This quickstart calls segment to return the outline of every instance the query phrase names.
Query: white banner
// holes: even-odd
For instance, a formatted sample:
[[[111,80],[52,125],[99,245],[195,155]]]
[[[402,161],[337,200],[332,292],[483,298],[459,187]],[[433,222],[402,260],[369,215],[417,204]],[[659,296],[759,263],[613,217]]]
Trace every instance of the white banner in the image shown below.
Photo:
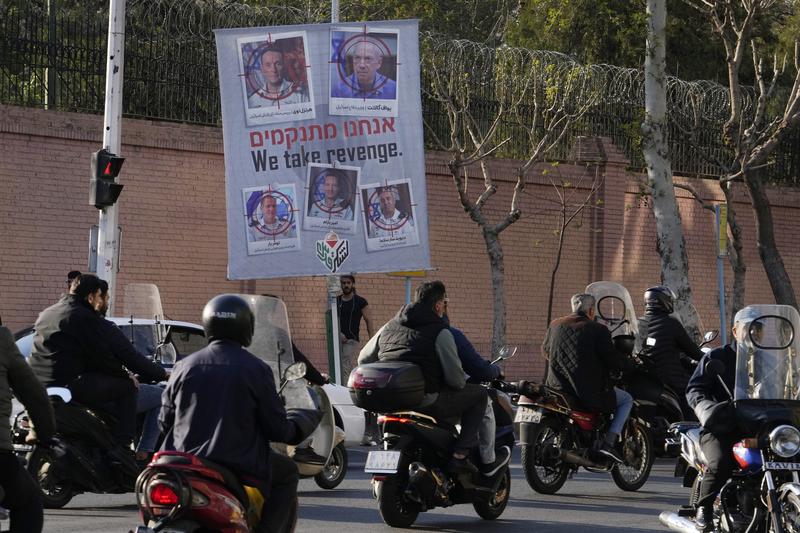
[[[229,266],[229,279],[246,279],[430,269],[430,261],[421,110],[417,20],[216,30],[225,155]]]

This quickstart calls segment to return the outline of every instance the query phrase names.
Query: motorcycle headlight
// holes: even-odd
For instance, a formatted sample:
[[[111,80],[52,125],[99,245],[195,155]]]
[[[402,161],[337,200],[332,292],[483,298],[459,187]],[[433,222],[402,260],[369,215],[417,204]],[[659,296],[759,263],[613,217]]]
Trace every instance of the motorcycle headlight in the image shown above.
[[[788,458],[797,454],[800,449],[800,431],[794,427],[789,425],[781,425],[772,430],[769,435],[770,447],[774,453],[781,457]]]

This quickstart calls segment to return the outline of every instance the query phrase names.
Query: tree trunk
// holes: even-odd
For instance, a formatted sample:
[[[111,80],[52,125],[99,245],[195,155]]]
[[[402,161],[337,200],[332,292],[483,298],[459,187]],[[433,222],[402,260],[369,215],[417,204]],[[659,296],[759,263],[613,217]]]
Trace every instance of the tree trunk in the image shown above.
[[[700,340],[699,317],[692,303],[688,274],[689,269],[680,214],[674,192],[671,165],[668,153],[665,116],[666,110],[665,39],[666,0],[647,0],[648,32],[645,65],[645,117],[642,127],[642,141],[644,157],[647,165],[648,179],[652,189],[652,204],[657,230],[657,247],[661,261],[661,280],[677,294],[675,309],[690,336],[696,340]]]
[[[493,296],[493,322],[491,348],[493,356],[498,353],[501,346],[506,343],[506,321],[504,283],[504,258],[499,236],[496,232],[484,227],[482,229],[488,255],[490,259],[491,272]]]
[[[792,284],[775,241],[774,226],[771,208],[763,182],[757,170],[751,170],[745,173],[744,178],[752,203],[756,225],[758,251],[766,274],[768,278],[776,303],[798,307]]]
[[[745,306],[746,282],[746,266],[744,258],[742,230],[736,218],[736,212],[734,204],[734,193],[732,184],[720,184],[726,199],[728,227],[730,228],[731,237],[728,246],[729,262],[733,272],[733,281],[731,297],[728,305],[730,313],[727,323],[728,328],[732,327],[734,315]]]

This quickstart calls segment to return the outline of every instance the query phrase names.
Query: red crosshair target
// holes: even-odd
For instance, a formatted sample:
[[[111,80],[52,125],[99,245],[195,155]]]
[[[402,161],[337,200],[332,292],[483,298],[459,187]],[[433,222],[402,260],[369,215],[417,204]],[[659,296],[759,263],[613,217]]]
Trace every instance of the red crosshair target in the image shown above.
[[[268,190],[263,192],[259,200],[257,209],[259,208],[265,197],[271,197],[275,199],[276,203],[276,220],[280,221],[278,213],[281,209],[279,209],[279,205],[285,206],[287,217],[279,225],[274,228],[265,227],[258,223],[255,211],[253,212],[252,217],[255,229],[261,233],[274,239],[287,232],[294,224],[294,211],[293,204],[289,196],[279,191],[273,190]]]
[[[369,213],[369,219],[377,228],[392,232],[398,231],[401,228],[408,222],[409,218],[407,214],[396,224],[385,224],[379,221],[381,216],[380,211],[380,202],[378,198],[379,193],[388,190],[388,188],[381,188],[373,190],[368,199]],[[399,212],[397,206],[395,206],[395,210]]]
[[[296,79],[300,79],[299,73],[295,72],[294,67],[291,62],[286,61],[286,51],[276,46],[276,42],[272,40],[271,35],[268,35],[268,40],[256,48],[249,56],[246,61],[245,74],[248,86],[255,90],[253,91],[264,99],[277,102],[280,107],[280,101],[285,99],[301,89],[301,84],[294,81]],[[284,72],[280,73],[283,79],[287,79],[292,82],[291,87],[287,90],[276,95],[272,96],[266,91],[266,87],[261,84],[257,74],[261,72],[261,56],[268,51],[273,51],[280,52],[283,57],[283,68],[288,77],[284,76]]]
[[[346,71],[347,56],[349,51],[359,44],[364,43],[368,43],[376,47],[383,57],[387,57],[391,56],[391,50],[384,40],[379,37],[365,33],[359,33],[349,38],[342,43],[337,50],[336,55],[337,72],[342,82],[352,90],[357,91],[361,90],[357,83],[354,85],[350,82],[349,77]],[[379,91],[389,80],[388,76],[384,78],[381,83],[371,88],[370,93]]]

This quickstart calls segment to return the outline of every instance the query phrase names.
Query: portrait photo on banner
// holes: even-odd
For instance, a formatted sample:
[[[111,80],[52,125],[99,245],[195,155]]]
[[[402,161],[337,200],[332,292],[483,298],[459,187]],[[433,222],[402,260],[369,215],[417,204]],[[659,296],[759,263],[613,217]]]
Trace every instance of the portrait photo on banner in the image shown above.
[[[419,237],[415,218],[413,197],[410,180],[399,180],[389,182],[368,184],[361,187],[361,199],[364,216],[367,251],[376,251],[419,244]]]
[[[267,35],[237,39],[238,52],[244,109],[248,126],[315,118],[313,91],[306,32],[299,32],[271,33]]]
[[[242,190],[244,209],[247,250],[247,255],[253,255],[299,249],[301,244],[297,224],[298,216],[297,207],[298,203],[294,184],[273,183],[262,186],[246,188]]]
[[[360,168],[349,166],[336,166],[311,163],[308,167],[307,184],[307,200],[305,213],[303,221],[303,230],[334,230],[338,233],[355,233],[357,229],[357,195],[359,183]]]
[[[371,31],[367,28],[333,28],[330,33],[329,114],[334,115],[375,116],[397,116],[400,84],[399,31],[382,28],[378,31]]]

